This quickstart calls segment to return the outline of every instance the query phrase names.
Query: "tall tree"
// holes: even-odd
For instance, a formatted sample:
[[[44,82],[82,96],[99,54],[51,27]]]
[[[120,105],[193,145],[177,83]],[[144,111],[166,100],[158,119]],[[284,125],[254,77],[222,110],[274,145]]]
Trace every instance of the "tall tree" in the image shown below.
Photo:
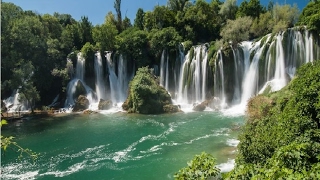
[[[121,0],[115,0],[114,5],[115,10],[117,14],[117,28],[120,33],[122,30],[122,22],[121,7]]]
[[[125,30],[131,27],[132,27],[132,25],[130,20],[126,15],[122,23],[122,25],[123,30]]]
[[[235,17],[237,10],[236,0],[227,0],[222,4],[219,14],[221,15],[225,18],[223,19],[235,19]]]
[[[142,8],[139,8],[137,11],[135,20],[134,21],[134,27],[136,27],[140,29],[141,30],[145,29],[144,28],[143,24],[144,14],[145,14]]]
[[[191,5],[191,4],[190,0],[169,0],[167,4],[169,8],[170,9],[176,12],[179,11],[184,11],[185,7],[187,7]]]
[[[81,44],[83,45],[88,42],[91,43],[93,43],[92,34],[92,27],[93,27],[91,22],[88,19],[88,17],[84,16],[82,17],[81,18],[81,19],[79,23],[79,32],[81,39]]]

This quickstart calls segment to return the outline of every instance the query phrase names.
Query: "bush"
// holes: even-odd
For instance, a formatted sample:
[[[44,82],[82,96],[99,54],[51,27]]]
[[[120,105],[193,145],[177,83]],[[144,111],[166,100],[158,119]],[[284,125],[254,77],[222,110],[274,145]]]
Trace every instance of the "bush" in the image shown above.
[[[218,175],[220,173],[220,169],[217,168],[215,163],[215,158],[211,155],[204,152],[202,152],[201,155],[197,155],[189,162],[188,163],[188,167],[183,168],[179,170],[179,172],[174,175],[175,179],[179,180],[183,180],[206,179],[210,177],[214,177]]]
[[[164,113],[164,106],[167,105],[172,104],[171,98],[167,91],[163,87],[158,84],[156,76],[152,75],[148,67],[139,68],[134,78],[130,83],[129,94],[127,99],[122,106],[124,110],[126,110],[129,112],[134,113],[149,114],[153,114]]]

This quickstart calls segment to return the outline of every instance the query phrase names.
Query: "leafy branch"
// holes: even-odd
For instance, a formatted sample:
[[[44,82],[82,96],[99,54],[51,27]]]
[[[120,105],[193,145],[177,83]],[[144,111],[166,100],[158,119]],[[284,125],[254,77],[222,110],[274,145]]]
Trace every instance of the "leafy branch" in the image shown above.
[[[1,135],[1,150],[2,148],[4,152],[9,148],[14,151],[20,153],[18,157],[20,159],[22,159],[23,155],[26,154],[30,157],[31,157],[34,162],[38,157],[39,155],[39,153],[36,153],[31,150],[30,149],[21,147],[17,142],[16,142],[12,140],[16,137],[11,136],[7,137]],[[7,123],[7,121],[5,120],[1,120],[1,123],[0,127],[2,127],[2,125],[6,125]]]

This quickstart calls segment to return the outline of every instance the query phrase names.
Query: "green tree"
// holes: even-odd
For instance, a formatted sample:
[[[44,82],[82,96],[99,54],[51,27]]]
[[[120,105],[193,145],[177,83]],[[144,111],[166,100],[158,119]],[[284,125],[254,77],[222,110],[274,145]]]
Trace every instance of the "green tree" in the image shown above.
[[[145,14],[142,8],[139,8],[137,11],[135,20],[134,21],[134,27],[136,27],[140,29],[141,30],[145,29],[144,28],[143,24],[144,18],[144,14]]]
[[[92,31],[93,37],[94,42],[95,42],[98,49],[103,52],[104,51],[111,51],[115,50],[116,38],[115,38],[118,33],[117,29],[115,25],[110,23],[103,23],[105,24],[95,26]]]
[[[223,27],[220,34],[223,39],[226,42],[230,42],[231,40],[233,44],[236,44],[242,41],[250,39],[249,38],[249,32],[252,22],[252,21],[251,17],[245,16],[247,17],[241,17],[235,20],[228,20],[226,26]]]
[[[185,9],[186,8],[191,6],[192,5],[190,1],[191,0],[169,0],[167,3],[167,4],[169,8],[170,9],[176,12],[179,11],[184,11]]]
[[[182,41],[182,38],[178,33],[173,27],[167,27],[169,28],[164,28],[161,30],[153,29],[149,34],[149,38],[148,36],[150,47],[150,49],[152,53],[153,54],[157,57],[159,57],[164,49],[167,49],[171,51],[171,52],[175,52],[178,46]]]
[[[91,22],[87,19],[89,18],[85,16],[83,16],[78,24],[78,29],[81,41],[81,46],[88,42],[91,43],[93,43],[92,32],[92,27],[93,27]]]
[[[277,3],[278,4],[274,5],[272,15],[273,13],[273,18],[275,22],[275,25],[273,29],[273,32],[276,32],[285,30],[290,27],[294,27],[292,26],[297,22],[299,15],[299,10],[296,4],[292,7],[289,5],[284,5],[282,6]]]
[[[138,64],[139,67],[144,66],[149,64],[147,60],[149,59],[145,56],[147,56],[148,40],[148,33],[145,31],[140,30],[136,28],[131,27],[121,33],[117,36],[116,37],[116,46],[119,52],[124,54],[130,59],[135,60]]]
[[[248,16],[252,17],[254,19],[259,17],[261,13],[264,13],[264,9],[262,5],[260,4],[260,0],[249,0],[249,2],[247,1],[243,1],[240,5],[237,11],[237,17],[241,17]]]
[[[230,19],[235,19],[237,10],[236,0],[226,0],[222,5],[220,10],[219,13],[225,20]]]
[[[115,0],[114,5],[115,10],[117,14],[117,23],[116,25],[119,32],[122,32],[123,28],[122,26],[122,22],[121,7],[121,0]]]
[[[320,10],[319,12],[320,6],[320,2],[318,1],[314,1],[316,2],[310,2],[303,10],[299,18],[297,25],[306,25],[310,30],[315,31],[319,34],[320,34]]]
[[[269,33],[271,33],[273,28],[275,24],[275,22],[270,11],[267,12],[262,14],[260,14],[259,18],[255,18],[250,29],[250,33],[252,33],[255,38],[261,37]]]
[[[50,38],[55,39],[59,39],[60,35],[61,37],[62,30],[62,26],[59,21],[59,19],[55,17],[48,14],[44,14],[41,18],[42,23],[46,28],[50,37]]]
[[[218,13],[219,11],[219,7],[220,3],[216,1],[210,4],[203,0],[197,0],[195,4],[187,9],[184,13],[178,13],[176,17],[178,26],[180,33],[184,38],[184,40],[190,40],[194,43],[202,42],[206,42],[209,40],[219,38],[219,32],[221,27],[222,21],[221,17]],[[184,17],[179,17],[181,15]]]
[[[55,12],[53,16],[57,18],[58,19],[60,24],[63,26],[61,27],[66,27],[67,25],[71,25],[76,23],[76,20],[73,18],[72,17],[70,14],[62,14]]]
[[[125,30],[131,27],[132,27],[132,25],[130,19],[126,16],[123,20],[122,24],[123,26],[123,30]]]

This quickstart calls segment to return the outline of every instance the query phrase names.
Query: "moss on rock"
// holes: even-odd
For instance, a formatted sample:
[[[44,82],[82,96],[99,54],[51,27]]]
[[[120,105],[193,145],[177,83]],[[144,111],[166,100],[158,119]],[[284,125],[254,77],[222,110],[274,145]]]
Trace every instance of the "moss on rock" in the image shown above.
[[[157,77],[153,75],[147,67],[139,68],[134,78],[130,83],[129,94],[127,100],[122,104],[123,109],[131,113],[150,114],[154,114],[165,113],[165,109],[164,106],[172,104],[171,98],[168,92],[162,87],[157,83]]]

